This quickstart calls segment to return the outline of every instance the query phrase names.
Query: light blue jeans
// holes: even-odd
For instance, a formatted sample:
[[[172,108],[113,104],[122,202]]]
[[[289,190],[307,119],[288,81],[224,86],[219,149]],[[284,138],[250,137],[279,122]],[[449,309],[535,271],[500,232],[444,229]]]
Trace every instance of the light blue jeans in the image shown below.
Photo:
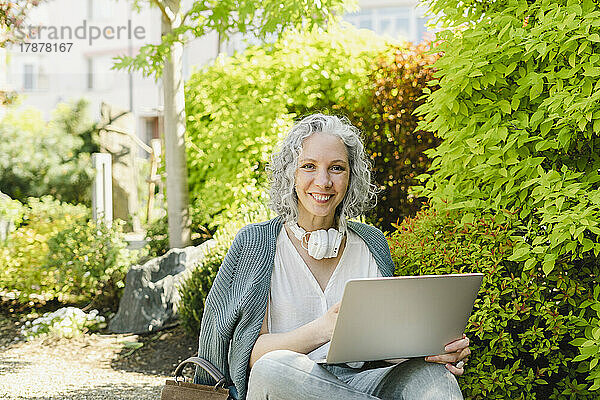
[[[310,400],[323,399],[372,400],[379,399],[426,400],[430,399],[443,400],[459,400],[463,397],[455,377],[443,365],[425,362],[422,358],[412,359],[396,365],[374,368],[374,363],[367,363],[360,370],[341,365],[320,365],[309,359],[306,355],[286,350],[276,350],[268,353],[255,362],[250,372],[247,400],[291,400],[295,399]]]

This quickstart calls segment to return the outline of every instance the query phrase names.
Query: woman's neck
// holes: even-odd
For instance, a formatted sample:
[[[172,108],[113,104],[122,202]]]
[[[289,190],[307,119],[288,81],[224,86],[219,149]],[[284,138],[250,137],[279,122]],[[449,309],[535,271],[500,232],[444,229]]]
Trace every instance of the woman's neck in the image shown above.
[[[307,217],[309,216],[304,217],[300,215],[298,217],[298,225],[306,231],[309,232],[322,229],[326,230],[330,228],[337,228],[334,217],[330,216],[323,217],[315,216]]]

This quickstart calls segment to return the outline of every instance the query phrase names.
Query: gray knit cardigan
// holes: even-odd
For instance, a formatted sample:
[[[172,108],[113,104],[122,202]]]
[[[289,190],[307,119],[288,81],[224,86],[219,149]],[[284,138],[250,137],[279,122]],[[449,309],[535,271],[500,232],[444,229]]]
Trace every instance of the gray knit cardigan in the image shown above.
[[[269,221],[248,225],[239,231],[224,259],[206,299],[199,340],[199,357],[205,358],[217,367],[233,385],[229,387],[231,396],[236,399],[244,400],[246,396],[250,354],[259,334],[266,311],[276,248],[276,241],[284,222],[279,216]],[[392,276],[394,267],[387,241],[380,229],[360,223],[349,221],[347,226],[366,242],[383,276]],[[210,385],[215,383],[204,370],[197,369],[194,382]]]

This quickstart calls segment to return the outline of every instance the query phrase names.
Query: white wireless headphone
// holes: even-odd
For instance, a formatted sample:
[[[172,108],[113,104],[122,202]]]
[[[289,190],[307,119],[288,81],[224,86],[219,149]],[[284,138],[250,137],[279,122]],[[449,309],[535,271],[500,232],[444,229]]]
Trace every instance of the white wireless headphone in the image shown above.
[[[319,260],[325,258],[333,258],[337,257],[338,253],[344,233],[333,228],[326,230],[318,230],[310,232],[307,232],[296,223],[288,223],[287,225],[296,238],[300,241],[301,245],[308,253],[313,258]]]

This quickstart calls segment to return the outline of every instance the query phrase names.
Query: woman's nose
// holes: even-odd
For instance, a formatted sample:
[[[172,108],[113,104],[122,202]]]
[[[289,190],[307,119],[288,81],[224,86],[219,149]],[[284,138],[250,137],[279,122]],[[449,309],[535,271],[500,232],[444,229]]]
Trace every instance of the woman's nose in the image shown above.
[[[330,175],[328,171],[326,170],[319,170],[317,176],[315,180],[315,184],[321,187],[331,187],[332,183]]]

